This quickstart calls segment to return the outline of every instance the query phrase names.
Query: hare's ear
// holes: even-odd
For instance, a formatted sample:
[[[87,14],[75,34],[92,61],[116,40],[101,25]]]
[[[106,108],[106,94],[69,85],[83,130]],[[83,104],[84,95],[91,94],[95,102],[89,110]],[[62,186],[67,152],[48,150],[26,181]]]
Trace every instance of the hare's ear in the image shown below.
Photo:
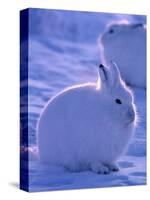
[[[111,66],[109,68],[104,66],[101,63],[99,67],[99,71],[101,82],[101,87],[104,86],[108,88],[109,88],[113,89],[111,88],[115,87],[115,85],[119,83],[120,75],[119,69],[118,68],[116,64],[112,61],[111,62]]]
[[[109,73],[108,68],[107,68],[101,64],[99,66],[99,71],[100,77],[102,82],[106,82],[108,79]]]
[[[106,86],[104,87],[108,86],[107,87],[111,85],[112,85],[112,80],[113,82],[112,77],[111,70],[107,67],[106,67],[101,64],[99,66],[99,73],[101,81],[101,87]]]
[[[113,61],[111,61],[110,72],[111,70],[112,78],[112,82],[113,86],[117,84],[118,83],[119,83],[120,78],[121,80],[120,72],[118,68],[116,63]]]

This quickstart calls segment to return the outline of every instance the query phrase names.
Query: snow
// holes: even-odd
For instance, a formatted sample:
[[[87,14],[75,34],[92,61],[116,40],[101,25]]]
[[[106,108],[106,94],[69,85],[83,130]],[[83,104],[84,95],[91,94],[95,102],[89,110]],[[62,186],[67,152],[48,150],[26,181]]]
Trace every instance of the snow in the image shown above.
[[[100,64],[98,40],[100,34],[104,31],[105,27],[113,21],[128,20],[131,22],[146,22],[145,16],[97,13],[82,13],[60,11],[53,11],[38,9],[30,9],[29,55],[29,88],[28,109],[29,123],[28,127],[29,133],[29,145],[21,154],[24,161],[24,165],[22,165],[22,173],[26,173],[26,162],[24,155],[25,153],[29,153],[29,191],[39,191],[73,189],[120,186],[139,185],[146,184],[146,90],[139,88],[132,88],[135,98],[135,103],[137,106],[137,110],[139,117],[139,123],[133,138],[126,154],[120,157],[118,163],[120,168],[120,172],[114,172],[108,175],[102,175],[87,171],[72,173],[60,167],[56,167],[42,164],[38,159],[38,151],[36,143],[36,128],[39,117],[45,105],[49,100],[51,98],[67,87],[78,84],[97,81],[97,68]],[[21,114],[22,124],[21,128],[27,130],[27,122],[24,115],[27,110],[25,108]],[[24,89],[27,85],[27,81],[23,80],[21,87]],[[23,106],[26,107],[26,97],[23,95]],[[24,144],[23,140],[24,136],[21,137],[22,147]]]

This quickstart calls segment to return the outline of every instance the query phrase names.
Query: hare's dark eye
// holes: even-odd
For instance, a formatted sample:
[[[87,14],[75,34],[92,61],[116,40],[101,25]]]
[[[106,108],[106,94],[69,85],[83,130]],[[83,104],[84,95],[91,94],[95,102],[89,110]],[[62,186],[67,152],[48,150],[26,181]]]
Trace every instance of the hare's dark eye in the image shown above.
[[[114,33],[114,31],[115,30],[111,29],[109,31],[110,34]]]
[[[118,104],[122,104],[121,100],[120,99],[116,99],[115,102]]]

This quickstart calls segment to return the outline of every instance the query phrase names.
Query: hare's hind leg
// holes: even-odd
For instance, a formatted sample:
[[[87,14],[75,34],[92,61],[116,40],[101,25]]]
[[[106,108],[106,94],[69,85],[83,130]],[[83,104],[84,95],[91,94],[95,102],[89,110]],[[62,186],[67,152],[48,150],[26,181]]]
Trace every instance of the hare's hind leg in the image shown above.
[[[83,163],[77,162],[79,163],[69,163],[69,164],[64,166],[65,169],[70,172],[76,172],[76,173],[84,171],[89,170],[89,165],[87,163]]]
[[[109,174],[110,173],[110,169],[106,166],[99,162],[95,162],[91,164],[91,170],[96,173],[101,174]]]

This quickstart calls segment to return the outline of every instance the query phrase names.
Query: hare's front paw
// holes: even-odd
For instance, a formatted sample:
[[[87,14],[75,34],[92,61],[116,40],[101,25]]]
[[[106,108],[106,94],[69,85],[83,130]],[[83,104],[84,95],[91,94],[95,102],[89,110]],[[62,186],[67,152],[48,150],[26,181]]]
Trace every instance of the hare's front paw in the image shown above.
[[[91,166],[91,170],[96,173],[103,174],[109,174],[110,173],[110,169],[105,165],[101,164],[103,163],[96,162],[94,163],[92,163]]]
[[[115,163],[109,163],[104,165],[106,166],[110,169],[109,170],[114,172],[119,171],[119,168],[117,164]]]

